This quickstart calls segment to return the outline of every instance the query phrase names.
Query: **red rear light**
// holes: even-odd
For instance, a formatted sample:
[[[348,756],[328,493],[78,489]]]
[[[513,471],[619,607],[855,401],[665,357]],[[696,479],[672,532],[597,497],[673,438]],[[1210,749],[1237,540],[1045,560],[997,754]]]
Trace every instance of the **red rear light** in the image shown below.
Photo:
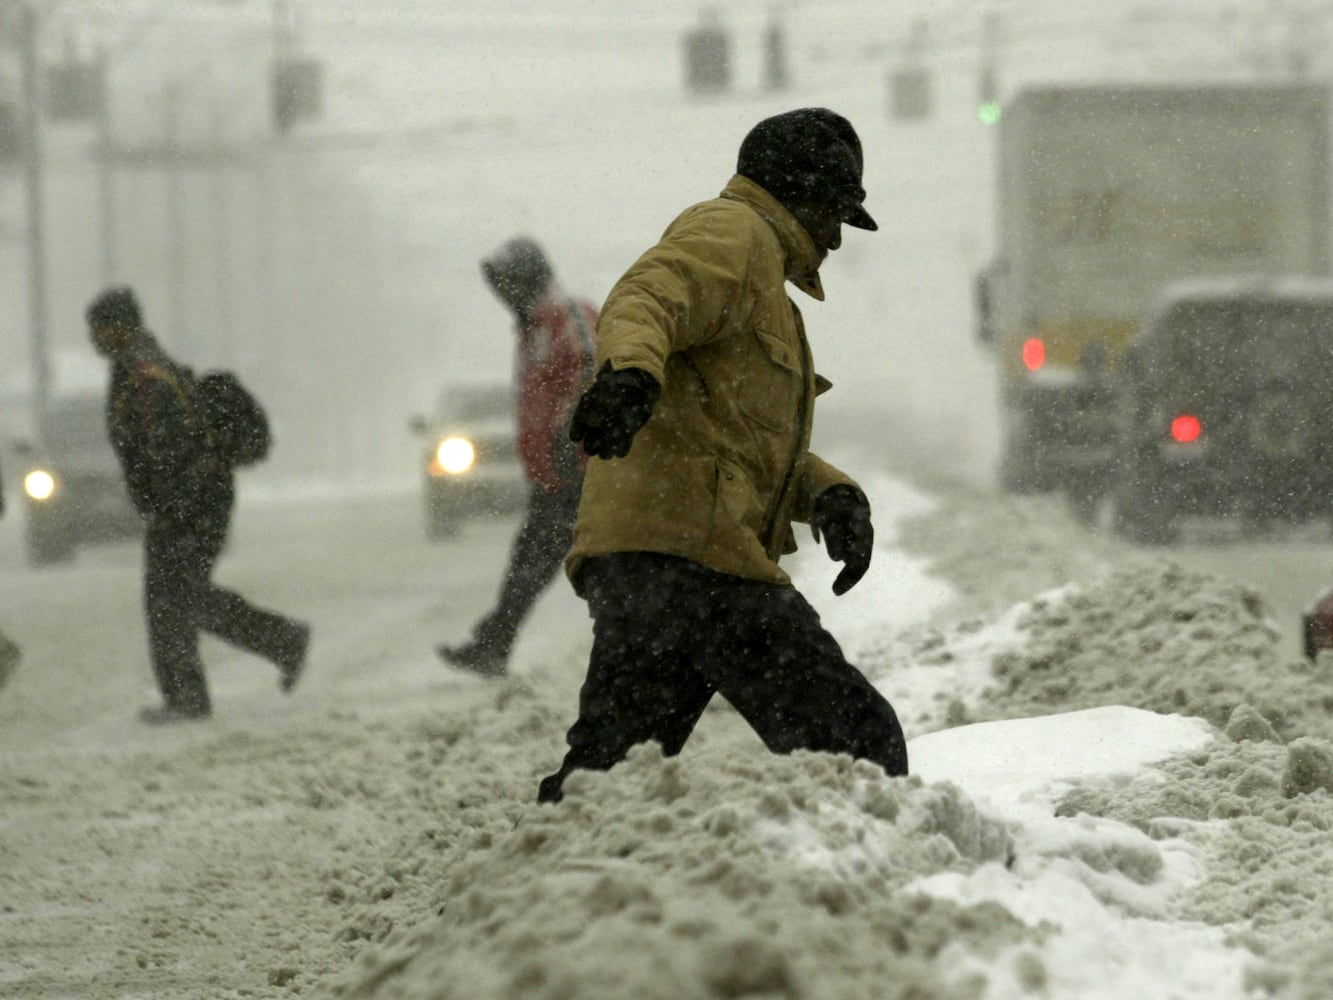
[[[1176,442],[1184,444],[1192,443],[1198,440],[1201,434],[1201,423],[1198,417],[1188,414],[1181,414],[1173,419],[1171,425],[1171,436]]]
[[[1040,338],[1031,338],[1024,342],[1022,349],[1022,361],[1029,371],[1035,371],[1043,366],[1045,359],[1045,344]]]

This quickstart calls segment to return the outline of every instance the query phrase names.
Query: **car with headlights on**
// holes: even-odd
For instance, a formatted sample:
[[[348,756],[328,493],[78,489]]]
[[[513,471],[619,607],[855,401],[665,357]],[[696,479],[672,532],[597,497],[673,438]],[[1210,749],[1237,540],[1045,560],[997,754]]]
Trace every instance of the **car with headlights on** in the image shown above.
[[[1127,537],[1153,545],[1175,541],[1183,518],[1230,518],[1248,530],[1333,516],[1333,280],[1310,277],[1199,278],[1170,287],[1132,342],[1116,380],[1119,425],[1111,491],[1114,527]]]
[[[515,402],[512,387],[506,382],[454,383],[442,389],[434,416],[412,420],[413,430],[427,441],[422,460],[426,533],[430,538],[444,538],[457,533],[469,520],[510,513],[523,507],[529,490],[518,453]]]
[[[28,564],[38,566],[72,559],[80,546],[135,537],[143,533],[143,520],[133,507],[125,487],[121,470],[107,436],[104,394],[100,391],[55,397],[48,402],[36,419],[34,437],[16,443],[25,516],[25,545]]]

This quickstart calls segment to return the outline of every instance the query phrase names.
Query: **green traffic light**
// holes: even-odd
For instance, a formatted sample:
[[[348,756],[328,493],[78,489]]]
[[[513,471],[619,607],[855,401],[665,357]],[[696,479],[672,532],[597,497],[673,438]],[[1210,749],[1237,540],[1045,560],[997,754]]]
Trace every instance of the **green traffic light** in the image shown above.
[[[981,122],[986,125],[993,125],[998,123],[1002,116],[1002,109],[1000,103],[995,101],[988,101],[980,104],[978,108],[978,117]]]

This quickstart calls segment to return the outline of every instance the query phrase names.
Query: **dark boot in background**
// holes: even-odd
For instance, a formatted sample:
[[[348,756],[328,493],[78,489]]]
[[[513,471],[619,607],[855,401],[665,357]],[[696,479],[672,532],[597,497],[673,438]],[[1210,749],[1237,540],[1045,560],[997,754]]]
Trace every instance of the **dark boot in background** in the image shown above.
[[[487,677],[504,676],[507,672],[507,663],[514,638],[514,628],[503,623],[501,619],[493,615],[479,623],[475,629],[473,640],[465,644],[454,646],[443,644],[436,647],[436,652],[445,662],[458,668]]]
[[[493,647],[474,640],[466,644],[458,646],[438,645],[435,650],[442,660],[455,667],[486,677],[500,677],[507,673],[507,655]]]
[[[290,693],[299,681],[307,656],[311,635],[311,628],[307,623],[291,622],[282,629],[282,638],[278,644],[273,658],[280,671],[280,690],[285,694]]]
[[[21,651],[19,646],[2,633],[0,633],[0,687],[2,689],[21,658]]]

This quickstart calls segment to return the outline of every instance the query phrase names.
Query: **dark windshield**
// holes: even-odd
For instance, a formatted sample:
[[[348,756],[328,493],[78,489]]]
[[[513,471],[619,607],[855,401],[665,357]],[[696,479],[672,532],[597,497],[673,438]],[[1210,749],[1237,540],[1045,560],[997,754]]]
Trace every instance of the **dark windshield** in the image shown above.
[[[475,421],[513,417],[514,403],[511,387],[503,384],[497,385],[450,387],[442,393],[438,410],[441,421]]]
[[[1147,353],[1155,367],[1164,366],[1171,373],[1205,379],[1224,377],[1229,381],[1251,384],[1276,380],[1307,380],[1316,372],[1327,372],[1333,365],[1333,303],[1301,302],[1245,302],[1184,303],[1171,311]]]
[[[108,447],[104,401],[100,395],[53,400],[48,406],[40,424],[39,439],[43,448],[50,452],[60,453],[83,452]]]

